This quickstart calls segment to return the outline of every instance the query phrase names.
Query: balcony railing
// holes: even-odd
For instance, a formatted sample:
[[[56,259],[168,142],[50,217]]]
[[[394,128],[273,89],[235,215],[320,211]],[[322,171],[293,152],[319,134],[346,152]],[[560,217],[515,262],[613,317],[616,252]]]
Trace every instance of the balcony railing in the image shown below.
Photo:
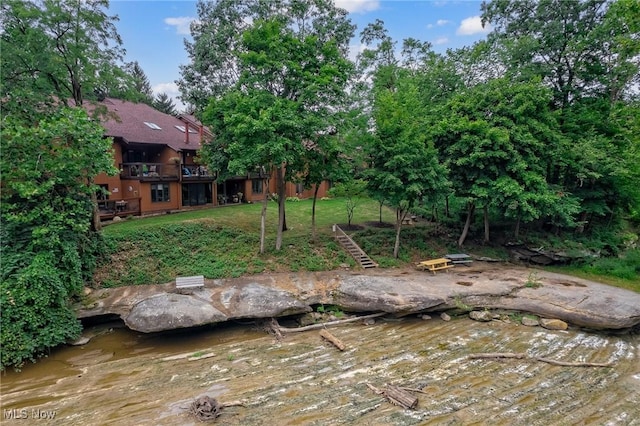
[[[180,175],[180,166],[177,164],[155,163],[143,163],[124,163],[120,164],[120,174],[121,178],[126,179],[153,180],[179,180]]]
[[[215,177],[209,173],[208,169],[204,166],[192,165],[182,165],[181,167],[182,177],[183,181],[192,180],[211,180]]]

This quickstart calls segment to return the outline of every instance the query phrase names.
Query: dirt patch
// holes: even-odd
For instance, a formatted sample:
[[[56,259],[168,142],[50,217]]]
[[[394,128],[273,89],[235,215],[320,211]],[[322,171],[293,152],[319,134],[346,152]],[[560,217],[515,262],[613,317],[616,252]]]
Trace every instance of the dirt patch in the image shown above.
[[[365,222],[365,226],[376,228],[393,228],[395,225],[391,223],[387,222],[373,221],[369,221]]]

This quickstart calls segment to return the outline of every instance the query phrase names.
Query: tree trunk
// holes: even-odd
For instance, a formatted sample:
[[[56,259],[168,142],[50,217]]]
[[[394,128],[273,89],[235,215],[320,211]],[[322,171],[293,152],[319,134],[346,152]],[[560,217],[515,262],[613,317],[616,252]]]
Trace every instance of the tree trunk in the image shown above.
[[[516,223],[514,232],[514,236],[517,240],[519,237],[520,226],[521,220],[521,216],[519,213],[516,220]]]
[[[313,199],[312,206],[312,231],[311,242],[314,243],[316,242],[316,230],[315,213],[316,207],[317,195],[319,191],[319,185],[315,184]]]
[[[280,250],[282,246],[282,234],[284,230],[285,224],[285,195],[284,170],[284,165],[281,165],[277,171],[277,181],[278,203],[279,207],[278,211],[279,215],[278,220],[278,225],[276,241],[276,250]]]
[[[469,202],[468,205],[468,209],[467,218],[461,235],[458,241],[458,247],[462,247],[467,236],[475,209],[475,205],[473,202]]]
[[[449,204],[449,197],[448,194],[445,198],[445,217],[449,218],[450,217]]]
[[[92,219],[91,230],[98,232],[101,230],[101,224],[97,196],[95,190],[91,192],[92,215]],[[93,187],[93,179],[89,177],[88,182],[89,187]]]
[[[490,239],[489,226],[488,209],[488,205],[487,204],[483,207],[484,215],[483,213],[484,219],[484,241],[485,243],[489,243]]]
[[[394,258],[398,258],[399,255],[400,239],[401,228],[402,222],[406,216],[407,212],[408,211],[397,210],[397,215],[396,222],[397,220],[396,233],[396,237],[394,247]]]
[[[379,223],[381,223],[383,222],[382,217],[382,210],[384,202],[380,202],[379,205]]]
[[[265,248],[266,224],[266,216],[268,203],[268,199],[269,191],[268,192],[269,184],[269,179],[264,177],[263,182],[263,188],[264,194],[261,213],[261,220],[260,243],[260,254],[264,254]]]

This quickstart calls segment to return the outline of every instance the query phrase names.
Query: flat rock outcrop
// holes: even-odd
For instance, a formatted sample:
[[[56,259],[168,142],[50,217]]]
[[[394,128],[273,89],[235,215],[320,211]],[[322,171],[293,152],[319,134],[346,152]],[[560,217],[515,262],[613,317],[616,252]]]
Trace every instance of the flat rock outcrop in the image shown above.
[[[630,291],[572,277],[529,269],[476,261],[472,266],[462,266],[434,275],[429,273],[407,269],[378,269],[359,272],[335,271],[312,273],[267,274],[229,279],[206,280],[204,288],[192,290],[187,294],[178,294],[173,283],[155,285],[96,290],[88,294],[83,306],[77,308],[79,318],[106,315],[118,315],[132,329],[144,332],[151,332],[213,324],[235,319],[278,317],[309,312],[318,304],[333,304],[348,312],[386,312],[399,316],[417,313],[442,312],[454,309],[504,309],[531,313],[541,317],[558,319],[573,325],[595,329],[625,329],[640,325],[640,294]],[[531,273],[535,273],[536,285],[531,285]]]

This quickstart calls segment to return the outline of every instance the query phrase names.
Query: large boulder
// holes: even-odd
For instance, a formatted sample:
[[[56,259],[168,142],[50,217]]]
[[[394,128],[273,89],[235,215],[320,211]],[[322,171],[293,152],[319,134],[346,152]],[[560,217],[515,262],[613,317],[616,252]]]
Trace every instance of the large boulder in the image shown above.
[[[333,293],[333,302],[347,311],[356,312],[372,312],[379,311],[400,314],[407,314],[429,310],[445,303],[445,299],[439,295],[429,292],[423,283],[414,280],[397,277],[363,276],[346,276],[340,283],[338,288]]]
[[[130,329],[146,333],[167,330],[200,326],[207,324],[222,322],[228,320],[227,316],[212,306],[210,302],[190,295],[184,295],[172,293],[162,293],[143,300],[133,306],[130,312],[123,320]]]
[[[312,311],[312,309],[305,303],[297,299],[293,294],[283,290],[268,287],[255,283],[248,283],[250,284],[239,286],[232,286],[225,289],[220,293],[220,301],[228,313],[230,319],[255,318],[267,318],[298,314]]]

